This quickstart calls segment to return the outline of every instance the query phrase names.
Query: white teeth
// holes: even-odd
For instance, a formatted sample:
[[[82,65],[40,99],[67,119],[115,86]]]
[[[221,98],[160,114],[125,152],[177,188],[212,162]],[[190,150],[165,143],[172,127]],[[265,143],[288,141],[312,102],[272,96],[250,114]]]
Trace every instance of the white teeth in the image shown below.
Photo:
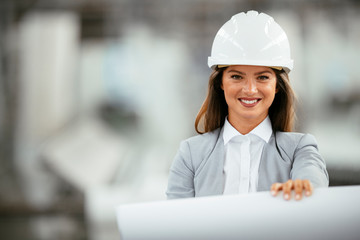
[[[252,101],[248,100],[241,99],[241,101],[247,104],[253,104],[257,102],[256,98],[255,100],[250,100]]]

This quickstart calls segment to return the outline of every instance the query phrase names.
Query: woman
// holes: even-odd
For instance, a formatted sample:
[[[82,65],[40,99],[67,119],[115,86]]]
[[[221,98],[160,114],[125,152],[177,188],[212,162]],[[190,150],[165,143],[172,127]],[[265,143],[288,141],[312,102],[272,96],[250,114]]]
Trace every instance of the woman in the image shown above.
[[[209,65],[213,70],[209,80],[208,93],[195,121],[195,128],[200,135],[188,139],[182,142],[170,170],[167,193],[168,199],[227,194],[234,194],[261,191],[270,191],[274,196],[283,189],[285,199],[289,200],[291,196],[291,190],[295,190],[295,199],[300,201],[304,189],[306,196],[311,196],[314,187],[328,187],[328,175],[324,161],[318,152],[316,141],[312,135],[291,132],[294,120],[294,94],[289,82],[288,73],[292,70],[293,62],[290,57],[290,48],[286,34],[276,22],[269,16],[263,13],[259,14],[255,11],[235,15],[220,28],[214,40],[211,56],[208,61]]]

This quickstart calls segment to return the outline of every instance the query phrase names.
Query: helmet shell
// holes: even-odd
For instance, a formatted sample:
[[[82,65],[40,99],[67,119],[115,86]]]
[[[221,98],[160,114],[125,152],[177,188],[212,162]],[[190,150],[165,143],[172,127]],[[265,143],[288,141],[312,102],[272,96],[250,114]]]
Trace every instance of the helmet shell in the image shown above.
[[[242,12],[235,15],[219,29],[215,37],[212,47],[211,55],[208,59],[208,65],[211,69],[218,65],[250,65],[267,66],[282,67],[286,72],[290,72],[293,67],[293,61],[290,55],[290,45],[286,34],[279,24],[276,23],[272,17],[266,14],[255,11],[249,11],[246,13]]]

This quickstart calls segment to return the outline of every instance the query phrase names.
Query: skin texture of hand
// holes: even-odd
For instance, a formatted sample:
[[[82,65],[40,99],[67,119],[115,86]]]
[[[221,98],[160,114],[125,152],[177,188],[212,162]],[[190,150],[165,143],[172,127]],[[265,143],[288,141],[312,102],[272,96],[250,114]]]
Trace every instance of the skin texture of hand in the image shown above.
[[[295,180],[288,180],[287,182],[283,183],[276,183],[272,184],[271,189],[271,193],[274,197],[275,196],[277,195],[279,191],[283,190],[283,195],[285,200],[290,200],[291,198],[291,193],[293,189],[295,192],[295,200],[300,200],[302,199],[303,189],[305,192],[305,196],[311,196],[312,192],[313,192],[313,188],[309,180],[305,180],[297,179]]]

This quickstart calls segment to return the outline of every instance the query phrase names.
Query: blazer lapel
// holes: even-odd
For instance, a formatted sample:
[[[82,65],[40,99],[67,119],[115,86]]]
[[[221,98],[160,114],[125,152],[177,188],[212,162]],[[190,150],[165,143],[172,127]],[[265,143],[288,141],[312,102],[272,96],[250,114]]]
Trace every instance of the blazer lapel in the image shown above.
[[[281,136],[273,134],[268,142],[265,146],[261,158],[259,169],[258,191],[269,191],[273,183],[280,182],[284,182],[288,180],[290,176],[291,166],[291,160],[287,157],[288,153],[284,152],[283,148],[281,146],[277,147],[276,142]]]
[[[223,173],[224,157],[224,144],[222,136],[222,129],[217,136],[213,136],[218,138],[209,153],[208,157],[205,158],[200,165],[195,178],[195,183],[197,190],[196,196],[223,195],[224,179]]]
[[[271,138],[270,138],[268,143],[266,143],[263,149],[260,162],[258,176],[258,182],[257,191],[269,191],[270,189],[269,185],[273,184],[269,182],[272,180],[270,179],[269,178],[269,174],[268,170],[272,160],[270,156],[273,156],[272,152],[274,148],[275,142],[274,134],[272,134]]]

